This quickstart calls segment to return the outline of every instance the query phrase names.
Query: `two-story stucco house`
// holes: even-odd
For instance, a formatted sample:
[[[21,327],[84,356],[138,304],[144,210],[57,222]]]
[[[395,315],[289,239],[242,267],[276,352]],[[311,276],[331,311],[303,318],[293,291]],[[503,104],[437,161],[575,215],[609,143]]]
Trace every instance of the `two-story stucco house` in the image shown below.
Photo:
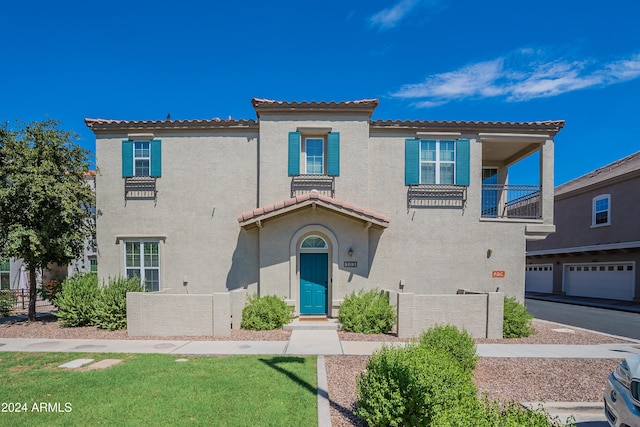
[[[215,316],[227,309],[209,302],[199,308],[186,303],[188,296],[222,294],[241,289],[284,297],[298,315],[335,315],[346,294],[362,289],[387,289],[402,295],[455,295],[459,289],[524,296],[525,240],[544,238],[553,231],[553,138],[564,125],[563,121],[523,122],[459,122],[371,120],[379,100],[336,102],[286,102],[252,99],[258,120],[213,119],[197,120],[136,121],[85,119],[96,136],[99,276],[135,275],[144,278],[147,290],[160,292],[170,308],[187,307],[170,322],[185,323],[184,317]],[[540,153],[540,182],[517,186],[509,183],[509,166],[534,153]],[[144,315],[128,326],[149,324]],[[424,305],[412,300],[415,313],[423,311]],[[456,302],[438,310],[456,310]],[[185,327],[174,332],[199,333]],[[132,309],[143,303],[131,302]]]
[[[640,301],[640,274],[637,267],[640,262],[640,223],[638,210],[640,206],[640,152],[631,155],[586,174],[557,187],[555,191],[555,213],[557,232],[544,241],[531,242],[527,245],[526,290],[532,292],[563,294],[575,296]]]

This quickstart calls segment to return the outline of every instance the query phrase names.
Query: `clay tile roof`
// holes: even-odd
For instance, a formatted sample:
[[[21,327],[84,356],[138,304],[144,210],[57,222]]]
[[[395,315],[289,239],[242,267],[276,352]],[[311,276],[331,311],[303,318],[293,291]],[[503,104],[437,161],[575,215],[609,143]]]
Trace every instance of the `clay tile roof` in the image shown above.
[[[348,202],[326,196],[314,191],[291,198],[245,212],[237,216],[238,221],[242,227],[249,228],[255,227],[257,222],[265,220],[277,216],[283,215],[304,207],[314,204],[335,212],[366,222],[369,222],[379,228],[386,228],[390,221],[390,217],[364,208],[359,207]]]
[[[240,119],[234,119],[230,117],[226,119],[219,118],[205,119],[181,120],[119,120],[95,118],[85,118],[85,124],[92,130],[104,130],[139,129],[171,129],[226,128],[249,127],[256,127],[258,123],[254,120]]]
[[[535,121],[525,122],[478,121],[441,121],[419,120],[378,120],[371,121],[371,127],[375,129],[401,129],[442,131],[453,130],[465,132],[507,132],[511,131],[524,132],[542,132],[549,133],[553,135],[562,129],[565,124],[564,120]]]
[[[253,98],[252,103],[254,107],[269,106],[277,105],[278,106],[306,107],[321,106],[343,106],[356,105],[377,107],[379,103],[378,98],[347,101],[328,101],[330,102],[322,101],[281,101],[258,98]]]
[[[640,151],[626,157],[604,166],[556,187],[555,192],[556,197],[576,191],[584,189],[588,187],[600,184],[605,184],[606,181],[629,174],[638,174],[640,171]]]
[[[378,99],[366,99],[347,101],[281,101],[258,98],[252,98],[252,104],[258,116],[263,112],[270,111],[270,112],[289,113],[298,111],[309,112],[307,111],[320,112],[337,112],[335,111],[362,113],[366,114],[370,117],[379,103]]]

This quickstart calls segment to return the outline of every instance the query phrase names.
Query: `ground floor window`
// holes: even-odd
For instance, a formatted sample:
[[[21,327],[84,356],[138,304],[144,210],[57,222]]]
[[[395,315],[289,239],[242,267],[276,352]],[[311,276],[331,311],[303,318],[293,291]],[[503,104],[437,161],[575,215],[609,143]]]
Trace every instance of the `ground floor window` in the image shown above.
[[[160,291],[160,274],[159,243],[156,241],[130,241],[125,243],[125,273],[128,278],[137,277],[142,280],[146,291]]]
[[[98,268],[98,262],[96,257],[91,257],[89,258],[90,268],[90,273],[95,274],[97,274]]]
[[[8,260],[4,261],[0,260],[0,290],[10,290],[10,263]]]

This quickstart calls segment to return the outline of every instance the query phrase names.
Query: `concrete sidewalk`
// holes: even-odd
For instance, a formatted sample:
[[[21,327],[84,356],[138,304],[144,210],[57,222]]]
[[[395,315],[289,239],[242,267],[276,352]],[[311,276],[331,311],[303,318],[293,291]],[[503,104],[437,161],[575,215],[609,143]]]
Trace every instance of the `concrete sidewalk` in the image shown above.
[[[389,343],[362,341],[340,341],[337,330],[298,330],[294,329],[288,341],[198,341],[176,340],[116,340],[70,339],[10,338],[0,338],[0,351],[8,352],[133,353],[153,353],[183,355],[318,355],[318,408],[319,426],[331,426],[330,407],[330,398],[327,385],[324,355],[370,355],[384,345],[404,345],[404,343]],[[530,358],[605,358],[622,359],[632,354],[640,353],[640,343],[632,341],[626,344],[568,345],[504,344],[476,344],[479,357]],[[592,427],[607,426],[602,403],[584,402],[552,402],[542,404],[550,414],[564,420],[570,415],[574,415],[578,426]],[[535,402],[530,405],[537,409],[539,403]]]
[[[113,353],[154,353],[184,355],[360,355],[370,355],[385,344],[381,342],[357,341],[340,341],[336,331],[318,330],[293,330],[289,341],[183,341],[161,340],[115,340],[16,338],[0,338],[0,351],[21,352],[90,352]],[[640,344],[631,342],[627,344],[565,345],[519,344],[478,344],[477,349],[479,357],[556,358],[624,358],[632,354],[640,353]],[[405,345],[402,343],[385,343],[389,345]]]

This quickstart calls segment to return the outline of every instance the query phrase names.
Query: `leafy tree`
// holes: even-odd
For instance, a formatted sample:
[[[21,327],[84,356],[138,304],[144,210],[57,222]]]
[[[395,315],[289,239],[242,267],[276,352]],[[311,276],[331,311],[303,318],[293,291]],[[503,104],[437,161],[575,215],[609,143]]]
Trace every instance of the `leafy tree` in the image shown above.
[[[14,257],[23,259],[30,274],[30,288],[29,319],[35,321],[36,271],[45,268],[52,263],[64,265],[82,255],[85,239],[92,235],[91,207],[95,204],[93,191],[85,182],[85,174],[88,170],[88,151],[74,144],[78,137],[76,133],[59,129],[59,121],[47,120],[42,122],[20,123],[15,129],[9,128],[8,123],[0,124],[0,257]]]

